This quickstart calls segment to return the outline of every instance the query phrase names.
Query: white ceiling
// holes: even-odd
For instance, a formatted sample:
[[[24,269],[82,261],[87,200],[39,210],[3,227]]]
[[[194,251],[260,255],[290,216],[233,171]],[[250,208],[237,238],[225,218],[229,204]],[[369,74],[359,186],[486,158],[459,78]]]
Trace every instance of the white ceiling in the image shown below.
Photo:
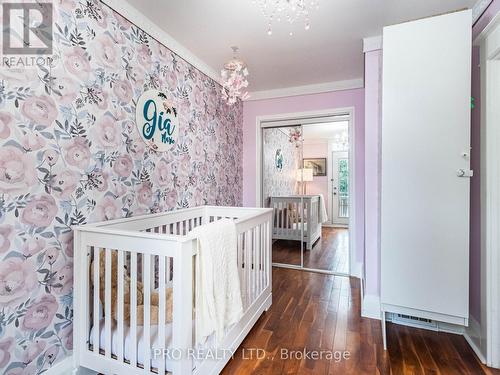
[[[303,135],[304,143],[309,144],[326,143],[330,140],[334,139],[337,134],[341,135],[344,132],[348,132],[348,121],[339,121],[335,122],[314,124],[309,124],[303,125]]]
[[[363,78],[362,38],[380,35],[383,26],[463,8],[471,8],[477,0],[320,0],[320,9],[311,13],[311,30],[305,31],[302,23],[295,24],[293,37],[288,35],[288,25],[276,23],[272,36],[266,34],[267,26],[257,6],[250,0],[128,0],[129,3],[203,62],[210,67],[212,71],[219,72],[222,66],[231,56],[230,46],[236,45],[240,47],[242,58],[247,62],[250,72],[250,91],[259,91]]]

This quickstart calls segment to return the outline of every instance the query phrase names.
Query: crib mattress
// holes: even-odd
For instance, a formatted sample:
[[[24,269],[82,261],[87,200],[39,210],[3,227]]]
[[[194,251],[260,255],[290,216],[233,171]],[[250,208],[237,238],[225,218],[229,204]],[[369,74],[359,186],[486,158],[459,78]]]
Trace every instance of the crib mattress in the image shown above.
[[[159,365],[161,358],[153,358],[154,354],[153,349],[159,347],[158,342],[158,325],[150,325],[150,332],[151,336],[149,348],[152,359],[152,364],[153,368],[157,369]],[[136,330],[137,332],[137,363],[142,366],[144,365],[144,353],[145,349],[144,344],[143,326],[138,326]],[[131,360],[133,351],[132,335],[128,326],[124,326],[124,336],[125,340],[124,349],[124,358],[129,361]],[[118,330],[115,323],[113,321],[112,326],[111,351],[113,355],[118,355]],[[166,344],[165,347],[171,350],[172,346],[172,324],[167,322],[165,333]],[[105,328],[104,319],[100,319],[100,349],[104,350],[106,345]],[[211,335],[204,345],[199,347],[198,350],[207,350],[210,348],[214,347],[214,335]],[[172,372],[175,359],[165,358],[166,368],[167,371]],[[92,327],[90,335],[90,344],[93,345],[94,333],[94,327]],[[196,360],[192,363],[194,369],[202,360]],[[193,330],[194,328],[194,320],[193,322]]]

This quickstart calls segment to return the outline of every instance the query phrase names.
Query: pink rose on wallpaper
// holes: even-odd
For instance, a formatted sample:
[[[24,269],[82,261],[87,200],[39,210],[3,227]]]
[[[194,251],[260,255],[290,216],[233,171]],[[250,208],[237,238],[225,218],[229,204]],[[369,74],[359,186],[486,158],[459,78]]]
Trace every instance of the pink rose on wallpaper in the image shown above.
[[[29,363],[33,361],[42,353],[46,346],[46,342],[38,339],[34,341],[28,344],[28,345],[24,351],[22,357],[23,362],[25,363]]]
[[[118,98],[121,102],[128,103],[130,102],[133,96],[132,87],[130,83],[128,81],[124,80],[119,80],[113,83],[113,92]]]
[[[58,92],[55,93],[57,100],[57,102],[65,105],[69,105],[77,98],[80,93],[80,85],[74,80],[72,78],[63,76],[64,72],[58,72],[60,73],[55,73],[56,77],[54,81],[54,90]]]
[[[91,70],[91,66],[88,58],[85,51],[80,47],[73,47],[67,50],[64,54],[64,58],[63,59],[64,65],[68,72],[83,81],[88,80]]]
[[[39,132],[35,131],[28,130],[20,139],[20,142],[24,149],[29,152],[41,150],[46,144],[46,140],[45,139]]]
[[[155,168],[153,172],[153,178],[156,183],[159,187],[171,186],[173,182],[172,169],[170,165],[165,159],[161,159],[156,163]]]
[[[59,153],[55,150],[52,149],[44,151],[43,156],[43,160],[47,162],[50,166],[54,166],[57,162],[59,158]]]
[[[51,97],[45,95],[39,96],[33,96],[26,98],[26,99],[21,106],[21,113],[26,117],[35,123],[42,126],[47,127],[51,126],[59,114],[54,101]]]
[[[54,219],[57,213],[58,209],[55,199],[51,196],[47,194],[41,194],[30,201],[26,206],[21,212],[21,222],[28,225],[32,225],[38,227],[46,227],[50,225]]]
[[[61,340],[64,346],[67,350],[73,350],[73,327],[72,325],[67,325],[63,330],[62,329],[60,334],[61,336]]]
[[[46,258],[49,264],[54,264],[58,258],[60,253],[60,250],[57,248],[53,247],[46,249],[45,254]]]
[[[4,253],[10,249],[12,238],[14,234],[14,228],[13,226],[8,224],[3,224],[5,225],[0,225],[0,253]]]
[[[59,236],[59,241],[61,242],[62,248],[62,249],[67,256],[72,258],[74,254],[73,239],[73,233],[74,232],[71,231],[63,233]]]
[[[101,34],[93,40],[91,45],[92,51],[92,55],[96,57],[102,64],[110,68],[114,68],[119,64],[120,52],[115,42],[111,38],[108,34]]]
[[[7,305],[11,306],[16,305],[24,301],[28,295],[36,286],[38,282],[34,264],[29,259],[25,260],[16,257],[4,259],[0,264],[0,305]]]
[[[2,111],[0,113],[0,138],[2,139],[6,139],[10,136],[11,132],[11,126],[13,119],[10,113]]]
[[[133,163],[132,158],[128,155],[124,155],[119,157],[118,157],[113,164],[113,170],[118,176],[123,177],[129,177],[133,169]]]
[[[46,241],[43,238],[39,237],[34,237],[24,241],[24,242],[21,249],[24,255],[27,257],[33,256],[41,251],[45,248]]]
[[[40,298],[32,305],[28,308],[24,316],[21,327],[25,330],[37,330],[48,327],[51,323],[57,311],[58,307],[58,303],[56,299],[52,294],[46,294]]]
[[[4,367],[9,363],[10,359],[10,353],[15,343],[15,341],[13,337],[8,337],[0,341],[0,368]]]
[[[52,286],[54,293],[60,295],[64,295],[70,292],[73,287],[73,266],[72,262],[67,264],[64,264],[57,270],[53,281]]]
[[[97,220],[101,221],[114,219],[121,216],[121,208],[117,200],[110,196],[106,196],[100,200],[95,207],[94,214]]]
[[[65,199],[70,198],[73,193],[76,189],[80,181],[80,174],[74,171],[70,170],[65,170],[55,175],[53,182],[53,195],[60,199]]]
[[[69,165],[76,167],[84,171],[89,166],[91,154],[89,146],[86,138],[82,137],[75,137],[68,141],[63,145],[63,154],[66,161]]]
[[[146,69],[150,69],[152,61],[151,54],[151,52],[147,45],[143,44],[140,47],[136,48],[137,58],[138,63]]]
[[[101,146],[107,149],[116,149],[120,147],[122,143],[121,132],[121,126],[111,117],[106,115],[98,119],[94,127],[94,134],[96,142]]]
[[[152,202],[152,198],[153,194],[151,186],[149,184],[143,183],[143,185],[142,183],[137,191],[137,199],[139,203],[146,206],[150,206]]]
[[[32,160],[25,154],[17,148],[10,146],[2,146],[0,149],[0,192],[7,193],[25,193],[36,181],[36,173],[33,160]]]

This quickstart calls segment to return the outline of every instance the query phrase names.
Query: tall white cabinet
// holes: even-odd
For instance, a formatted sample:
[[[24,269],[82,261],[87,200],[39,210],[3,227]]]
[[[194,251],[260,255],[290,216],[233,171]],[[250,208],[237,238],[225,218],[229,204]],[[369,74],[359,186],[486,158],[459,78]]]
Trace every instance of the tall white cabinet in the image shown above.
[[[381,308],[385,317],[386,311],[460,325],[468,325],[469,255],[469,210],[470,160],[471,10],[466,10],[386,27],[383,34],[381,201]]]

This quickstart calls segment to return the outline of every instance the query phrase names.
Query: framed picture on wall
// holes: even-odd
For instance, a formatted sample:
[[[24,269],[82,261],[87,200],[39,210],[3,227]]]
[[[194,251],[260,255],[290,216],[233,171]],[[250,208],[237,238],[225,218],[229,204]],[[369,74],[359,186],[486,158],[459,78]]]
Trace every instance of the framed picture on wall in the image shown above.
[[[326,176],[327,174],[327,163],[326,158],[307,158],[303,159],[303,168],[308,168],[313,169],[313,176]]]

